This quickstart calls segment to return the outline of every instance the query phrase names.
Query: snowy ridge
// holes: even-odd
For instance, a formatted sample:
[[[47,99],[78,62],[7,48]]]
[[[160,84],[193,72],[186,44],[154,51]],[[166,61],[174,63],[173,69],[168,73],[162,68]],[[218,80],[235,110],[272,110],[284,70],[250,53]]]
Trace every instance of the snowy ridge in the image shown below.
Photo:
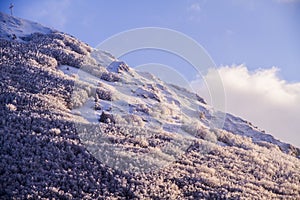
[[[55,31],[51,29],[43,26],[37,23],[36,23],[26,20],[14,17],[11,17],[5,14],[0,12],[0,37],[2,38],[15,40],[20,41],[22,41],[21,37],[27,36],[33,33],[40,33],[47,34],[52,32]]]

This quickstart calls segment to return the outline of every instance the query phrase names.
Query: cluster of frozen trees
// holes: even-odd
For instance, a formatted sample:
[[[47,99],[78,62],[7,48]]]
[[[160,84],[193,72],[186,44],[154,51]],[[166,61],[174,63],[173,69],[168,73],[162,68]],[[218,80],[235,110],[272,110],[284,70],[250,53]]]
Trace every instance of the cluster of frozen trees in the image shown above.
[[[46,65],[53,67],[64,64],[66,65],[77,66],[79,67],[83,61],[83,56],[88,54],[92,49],[85,44],[76,40],[70,36],[66,35],[62,33],[54,32],[55,33],[47,34],[35,33],[28,36],[22,38],[24,42],[10,41],[1,39],[1,51],[2,57],[1,62],[10,62],[14,61],[14,63],[6,63],[13,65],[17,64],[28,65],[28,61],[31,65],[30,61],[35,62],[43,66]]]
[[[181,119],[176,109],[189,103],[191,97],[200,104],[204,102],[202,98],[182,88],[161,83],[149,84],[131,73],[129,68],[121,62],[107,69],[89,57],[92,48],[72,37],[61,33],[51,33],[46,35],[34,34],[23,38],[23,42],[0,40],[1,55],[0,68],[0,198],[28,198],[87,199],[107,198],[126,199],[206,199],[210,198],[221,199],[231,198],[260,199],[268,198],[297,199],[300,193],[300,162],[298,158],[284,153],[277,145],[266,142],[253,142],[251,138],[223,130],[212,130],[204,127],[199,121],[200,111],[188,111],[195,117],[185,118],[180,129],[193,136],[188,138],[164,127],[145,131],[148,122],[146,116],[172,124]],[[131,84],[134,88],[130,94],[138,98],[138,102],[131,102],[128,106],[129,113],[122,115],[116,115],[108,122],[109,115],[104,112],[101,126],[90,125],[74,126],[76,119],[70,112],[70,108],[82,105],[86,99],[94,95],[99,109],[104,111],[101,101],[112,102],[120,99],[120,93],[117,89],[113,91],[109,90],[115,81],[115,88],[121,88],[122,84]],[[68,65],[81,68],[105,81],[94,88],[79,81],[76,77],[68,76],[57,70],[57,65]],[[169,87],[175,88],[177,93],[183,100],[179,102],[173,95]],[[115,154],[114,148],[127,149],[126,154]],[[90,146],[82,144],[84,139],[91,142]],[[130,74],[121,74],[120,69]],[[138,167],[149,169],[139,171]],[[109,123],[113,119],[117,125]],[[133,79],[126,79],[127,75]],[[152,101],[152,105],[145,103]],[[98,139],[98,143],[91,143]],[[173,120],[168,116],[174,116]]]
[[[126,174],[131,174],[138,166],[137,173],[132,177],[136,177],[133,182],[126,182],[129,190],[139,198],[201,199],[213,198],[220,199],[262,199],[266,198],[275,199],[282,198],[291,199],[299,197],[299,182],[300,178],[299,169],[299,159],[285,154],[275,145],[271,148],[267,148],[253,143],[251,139],[225,131],[217,130],[202,130],[201,134],[189,144],[189,148],[185,151],[184,149],[177,149],[182,153],[167,165],[160,168],[158,165],[167,160],[166,155],[173,155],[165,150],[168,145],[176,140],[172,134],[168,134],[162,130],[154,131],[148,131],[144,137],[131,137],[136,134],[139,135],[141,130],[131,128],[103,126],[106,127],[105,136],[101,137],[102,144],[98,147],[94,144],[88,149],[96,155],[101,156],[100,160],[116,169],[121,166],[121,171]],[[213,131],[216,136],[217,143],[203,139],[211,131]],[[115,148],[127,148],[126,155],[115,154]],[[140,173],[143,167],[149,168],[150,173]],[[94,138],[88,138],[92,141],[99,140],[99,136],[92,134]],[[86,136],[93,132],[86,127]],[[107,146],[104,150],[101,145]],[[90,127],[93,131],[96,127]],[[161,156],[162,160],[157,160]],[[151,167],[155,168],[151,172]],[[121,176],[119,181],[122,182]],[[146,163],[143,159],[147,159]]]

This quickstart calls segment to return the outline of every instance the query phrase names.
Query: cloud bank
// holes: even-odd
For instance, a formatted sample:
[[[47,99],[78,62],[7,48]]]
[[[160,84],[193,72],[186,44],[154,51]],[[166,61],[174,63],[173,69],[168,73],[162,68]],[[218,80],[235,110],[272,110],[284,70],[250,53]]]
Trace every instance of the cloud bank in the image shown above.
[[[278,74],[279,69],[274,67],[270,69],[263,69],[252,72],[250,72],[244,64],[239,66],[224,66],[218,69],[223,82],[226,96],[226,111],[232,113],[245,119],[265,130],[276,138],[294,145],[300,148],[300,83],[289,83],[279,78]],[[202,80],[192,81],[192,88],[205,98],[209,102],[210,97],[208,92]],[[205,78],[209,80],[210,76],[209,71]]]

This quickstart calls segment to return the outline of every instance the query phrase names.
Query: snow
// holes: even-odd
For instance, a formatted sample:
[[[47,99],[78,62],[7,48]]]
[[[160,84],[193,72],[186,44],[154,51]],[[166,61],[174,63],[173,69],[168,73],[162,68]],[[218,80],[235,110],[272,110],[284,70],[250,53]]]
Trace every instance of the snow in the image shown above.
[[[281,149],[285,150],[289,148],[288,147],[287,144],[283,143],[276,139],[272,136],[268,134],[265,134],[263,130],[261,130],[254,126],[250,123],[238,117],[236,117],[230,114],[227,114],[227,115],[224,126],[224,130],[226,130],[236,134],[242,135],[251,138],[254,143],[266,142],[278,145]]]
[[[73,109],[72,112],[74,114],[79,115],[83,118],[85,123],[90,123],[95,124],[99,122],[99,118],[101,113],[100,112],[95,110],[94,107],[95,106],[94,99],[90,98],[85,102],[85,104],[79,108]]]
[[[95,86],[99,83],[99,78],[93,75],[78,68],[66,65],[62,65],[57,68],[59,69],[64,73],[69,76],[76,78],[78,78],[78,80],[82,81]]]
[[[213,123],[220,123],[217,121],[222,119],[225,115],[224,127],[222,129],[245,137],[251,138],[254,143],[261,144],[261,142],[266,142],[276,144],[283,150],[288,149],[288,145],[277,140],[255,127],[250,123],[242,119],[226,113],[217,112],[203,101],[195,94],[184,88],[179,87],[175,85],[165,83],[149,73],[136,71],[132,69],[129,71],[120,71],[119,67],[122,65],[127,66],[124,62],[119,61],[108,53],[99,50],[95,50],[91,53],[91,57],[97,61],[98,65],[92,67],[93,75],[89,72],[70,66],[60,66],[59,69],[68,76],[72,76],[85,83],[92,88],[100,87],[111,92],[113,100],[109,101],[100,99],[101,110],[95,111],[96,98],[92,96],[81,107],[74,110],[75,113],[79,113],[86,123],[98,123],[101,112],[104,111],[114,115],[124,126],[124,120],[128,114],[147,122],[144,126],[145,129],[160,129],[168,133],[175,134],[179,134],[185,137],[195,137],[194,132],[203,129],[209,130],[214,129]],[[121,80],[113,82],[102,80],[100,75],[104,71],[115,74],[121,74]],[[224,142],[216,141],[216,144],[220,146],[227,146]],[[135,125],[125,120],[130,127]],[[216,137],[211,135],[212,141]]]
[[[29,21],[15,17],[12,17],[8,15],[1,12],[0,13],[0,37],[3,38],[10,39],[14,39],[14,36],[16,36],[15,40],[20,41],[22,41],[21,37],[27,36],[33,33],[40,33],[47,34],[53,32],[54,30],[43,26],[37,23]]]
[[[113,57],[110,53],[103,51],[95,49],[94,50],[91,54],[91,58],[92,56],[97,62],[98,63],[103,66],[105,67],[109,66],[112,62],[117,61],[117,59]]]

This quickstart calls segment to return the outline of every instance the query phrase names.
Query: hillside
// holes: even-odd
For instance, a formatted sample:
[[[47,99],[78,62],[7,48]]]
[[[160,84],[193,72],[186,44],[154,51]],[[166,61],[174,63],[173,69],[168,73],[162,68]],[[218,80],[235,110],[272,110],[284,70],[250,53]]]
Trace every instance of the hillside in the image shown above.
[[[300,199],[300,149],[275,139],[247,121],[231,115],[227,113],[223,129],[211,128],[209,123],[214,119],[213,110],[202,98],[183,88],[165,83],[151,74],[137,71],[107,52],[95,49],[71,36],[29,21],[13,17],[0,13],[0,50],[1,54],[0,73],[0,199],[7,199],[158,199]]]

